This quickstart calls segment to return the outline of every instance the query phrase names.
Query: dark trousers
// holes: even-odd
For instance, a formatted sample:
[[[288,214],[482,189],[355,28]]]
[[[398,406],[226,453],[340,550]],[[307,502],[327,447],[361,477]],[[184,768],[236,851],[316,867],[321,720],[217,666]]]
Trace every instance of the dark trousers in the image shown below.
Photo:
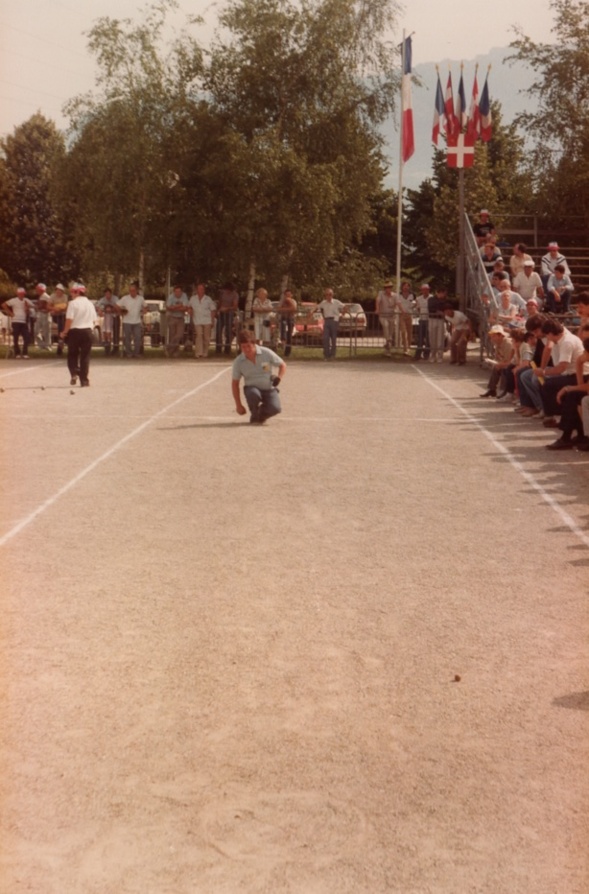
[[[216,321],[216,352],[220,354],[223,346],[223,332],[225,335],[225,339],[224,343],[225,353],[230,353],[233,336],[233,329],[234,311],[219,312]]]
[[[572,391],[564,394],[560,405],[561,415],[559,426],[563,433],[563,439],[567,441],[571,439],[575,431],[579,434],[589,437],[589,432],[584,432],[581,418],[578,411],[581,402],[587,393],[580,391]],[[584,380],[586,383],[589,377],[584,376]]]
[[[280,318],[280,338],[285,347],[285,356],[289,356],[291,352],[292,342],[292,335],[294,322],[294,318],[291,316],[286,316]]]
[[[428,359],[430,354],[429,337],[429,319],[418,319],[417,344],[417,348],[414,359],[419,360],[423,354],[424,359]]]
[[[332,318],[324,318],[323,339],[323,348],[324,358],[329,359],[335,357],[337,345],[337,338],[339,325],[339,321]]]
[[[93,340],[93,336],[92,329],[77,329],[71,328],[67,337],[67,362],[70,376],[74,377],[79,373],[81,382],[83,383],[88,381],[90,357]]]
[[[12,322],[12,331],[15,356],[19,356],[21,352],[20,347],[19,340],[22,336],[23,347],[22,348],[22,352],[25,357],[28,353],[28,348],[30,341],[30,334],[29,327],[27,322]]]

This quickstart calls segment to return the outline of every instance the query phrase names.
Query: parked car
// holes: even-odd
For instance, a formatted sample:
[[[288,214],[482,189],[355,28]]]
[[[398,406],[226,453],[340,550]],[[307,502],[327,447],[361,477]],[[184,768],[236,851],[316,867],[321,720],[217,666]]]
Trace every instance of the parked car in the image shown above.
[[[293,341],[306,341],[322,339],[323,335],[324,321],[322,313],[317,309],[317,305],[313,303],[301,303],[295,316],[293,331],[292,336]]]
[[[349,334],[358,336],[362,336],[365,332],[367,327],[367,318],[363,308],[359,303],[353,303],[348,306],[349,314],[340,316],[339,323],[339,327],[338,331],[340,335],[345,335]]]

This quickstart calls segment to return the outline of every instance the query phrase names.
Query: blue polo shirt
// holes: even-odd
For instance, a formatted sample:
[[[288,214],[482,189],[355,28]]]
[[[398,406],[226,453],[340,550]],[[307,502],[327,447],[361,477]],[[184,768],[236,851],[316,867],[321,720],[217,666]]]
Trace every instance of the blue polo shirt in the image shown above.
[[[232,366],[232,379],[237,382],[243,377],[245,386],[253,386],[265,391],[272,388],[271,379],[274,375],[273,368],[280,366],[283,361],[273,350],[256,344],[256,356],[254,362],[250,361],[242,352],[235,359]]]

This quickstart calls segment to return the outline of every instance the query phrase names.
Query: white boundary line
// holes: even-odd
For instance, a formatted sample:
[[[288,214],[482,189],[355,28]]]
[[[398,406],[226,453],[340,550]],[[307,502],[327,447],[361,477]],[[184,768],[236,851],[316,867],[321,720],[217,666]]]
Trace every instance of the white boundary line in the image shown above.
[[[175,406],[213,383],[223,375],[229,371],[230,367],[226,367],[210,379],[184,394],[154,414],[144,422],[122,438],[95,460],[82,470],[54,494],[41,504],[32,512],[18,523],[4,535],[0,539],[0,547],[3,546],[30,524],[104,461],[110,457],[125,444],[139,434],[152,423]]]
[[[493,434],[466,409],[417,367],[413,366],[417,373],[433,388],[441,394],[480,431],[534,489],[542,498],[560,517],[565,524],[581,541],[585,546],[589,547],[589,537],[584,533],[576,522],[562,507],[523,466],[503,444],[495,438]]]

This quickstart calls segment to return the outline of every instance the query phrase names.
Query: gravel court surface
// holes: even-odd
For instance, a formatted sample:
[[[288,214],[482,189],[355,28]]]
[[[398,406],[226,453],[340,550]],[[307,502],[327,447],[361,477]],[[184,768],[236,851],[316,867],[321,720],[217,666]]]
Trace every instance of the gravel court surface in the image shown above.
[[[291,363],[282,390],[285,413],[262,428],[247,425],[232,410],[229,371],[214,362],[94,363],[91,388],[70,393],[65,365],[33,362],[21,371],[0,363],[3,493],[0,535],[4,537],[2,764],[4,768],[0,874],[3,891],[186,894],[194,892],[566,892],[584,894],[589,884],[589,834],[587,628],[589,462],[582,453],[550,455],[542,448],[554,435],[477,396],[486,374],[438,365]]]

